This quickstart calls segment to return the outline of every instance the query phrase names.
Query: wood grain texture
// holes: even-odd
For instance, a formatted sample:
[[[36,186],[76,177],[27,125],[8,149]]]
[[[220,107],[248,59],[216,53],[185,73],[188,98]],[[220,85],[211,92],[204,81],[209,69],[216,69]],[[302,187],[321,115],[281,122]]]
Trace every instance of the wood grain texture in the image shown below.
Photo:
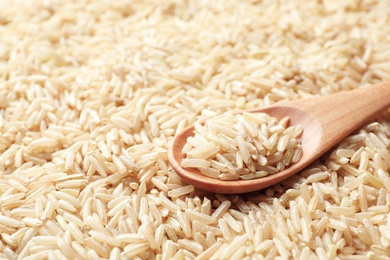
[[[273,185],[289,177],[303,169],[366,122],[372,119],[379,114],[390,108],[390,83],[384,83],[382,84],[360,88],[354,90],[341,92],[330,95],[299,100],[279,102],[271,106],[249,111],[252,112],[263,112],[279,119],[289,115],[291,125],[302,125],[304,129],[302,136],[302,146],[303,154],[300,161],[281,172],[262,178],[251,180],[225,181],[208,177],[203,175],[197,169],[184,169],[179,165],[184,156],[181,152],[182,148],[185,144],[188,137],[193,135],[194,127],[190,126],[185,129],[174,137],[168,155],[170,163],[173,168],[183,180],[201,189],[208,191],[227,194],[244,193],[262,189]]]

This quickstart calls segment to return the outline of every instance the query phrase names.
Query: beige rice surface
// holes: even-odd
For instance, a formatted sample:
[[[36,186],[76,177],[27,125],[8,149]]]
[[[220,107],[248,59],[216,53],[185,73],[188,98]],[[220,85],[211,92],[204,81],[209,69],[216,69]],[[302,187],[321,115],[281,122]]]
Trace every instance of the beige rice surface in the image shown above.
[[[0,0],[0,259],[211,259],[381,259],[390,253],[390,117],[385,115],[368,123],[311,166],[295,176],[266,190],[243,195],[206,194],[181,181],[168,163],[167,150],[174,135],[188,125],[229,111],[251,109],[288,99],[298,99],[344,91],[390,79],[390,2],[377,0],[315,1],[234,0],[196,1],[167,0],[153,1],[121,0],[115,1],[63,0]]]

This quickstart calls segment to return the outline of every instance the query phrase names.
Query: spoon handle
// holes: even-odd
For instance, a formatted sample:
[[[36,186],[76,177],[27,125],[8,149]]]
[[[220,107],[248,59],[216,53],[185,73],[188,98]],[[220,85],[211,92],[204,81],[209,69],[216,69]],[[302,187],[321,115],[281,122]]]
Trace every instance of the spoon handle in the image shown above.
[[[318,129],[313,129],[319,131],[322,138],[321,142],[323,146],[322,150],[326,150],[331,146],[339,142],[349,134],[369,120],[381,113],[390,108],[390,82],[360,88],[350,91],[344,91],[336,94],[303,100],[296,101],[291,101],[291,105],[297,108],[297,112],[302,109],[309,111],[312,116],[310,120],[318,121]],[[314,130],[312,134],[316,134]]]

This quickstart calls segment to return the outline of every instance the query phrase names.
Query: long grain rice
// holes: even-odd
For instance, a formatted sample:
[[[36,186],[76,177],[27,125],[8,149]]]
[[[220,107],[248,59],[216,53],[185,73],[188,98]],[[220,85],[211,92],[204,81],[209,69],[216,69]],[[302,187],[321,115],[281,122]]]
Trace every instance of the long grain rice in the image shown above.
[[[205,193],[182,181],[169,165],[167,155],[173,135],[195,122],[210,121],[211,134],[205,137],[200,124],[195,124],[198,135],[189,139],[184,151],[196,159],[211,156],[212,161],[189,161],[194,166],[203,166],[202,173],[213,178],[235,179],[235,173],[249,179],[274,174],[303,157],[302,149],[295,149],[303,128],[288,129],[288,118],[278,121],[251,113],[240,114],[235,125],[228,115],[273,104],[280,101],[336,93],[390,80],[389,61],[390,47],[388,42],[390,7],[387,1],[178,1],[45,1],[41,0],[23,1],[2,0],[0,7],[0,259],[7,259],[172,259],[219,259],[223,258],[252,259],[381,259],[390,254],[389,210],[390,128],[388,112],[372,119],[303,171],[273,187],[242,196]],[[227,120],[215,122],[219,117]]]
[[[203,126],[199,124],[195,124],[195,128],[194,137],[189,137],[181,152],[187,156],[181,161],[181,166],[185,168],[196,168],[203,174],[212,178],[218,178],[224,180],[236,180],[240,178],[244,180],[260,178],[284,169],[290,165],[292,161],[298,162],[301,156],[300,140],[298,138],[301,132],[293,127],[285,128],[280,125],[274,126],[276,119],[262,113],[255,113],[249,117],[247,111],[242,114],[227,114],[209,119]],[[273,166],[276,170],[270,172],[266,170],[268,166]],[[282,120],[287,124],[288,118]],[[288,147],[290,143],[295,144]],[[291,134],[295,132],[299,135]],[[268,133],[272,134],[269,138]],[[259,120],[262,123],[258,125]]]

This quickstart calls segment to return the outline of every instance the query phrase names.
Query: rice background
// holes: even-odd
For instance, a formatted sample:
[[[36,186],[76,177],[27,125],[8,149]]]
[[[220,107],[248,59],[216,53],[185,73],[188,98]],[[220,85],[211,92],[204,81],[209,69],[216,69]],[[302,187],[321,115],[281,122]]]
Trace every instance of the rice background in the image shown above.
[[[385,115],[367,124],[303,172],[266,190],[240,196],[204,193],[181,181],[167,163],[167,150],[174,134],[195,121],[236,109],[250,109],[287,99],[296,99],[328,94],[390,80],[390,2],[369,0],[237,1],[168,1],[85,1],[21,1],[1,0],[0,8],[0,258],[12,259],[230,259],[387,259],[390,254],[390,180],[388,170],[390,163],[390,118]]]

